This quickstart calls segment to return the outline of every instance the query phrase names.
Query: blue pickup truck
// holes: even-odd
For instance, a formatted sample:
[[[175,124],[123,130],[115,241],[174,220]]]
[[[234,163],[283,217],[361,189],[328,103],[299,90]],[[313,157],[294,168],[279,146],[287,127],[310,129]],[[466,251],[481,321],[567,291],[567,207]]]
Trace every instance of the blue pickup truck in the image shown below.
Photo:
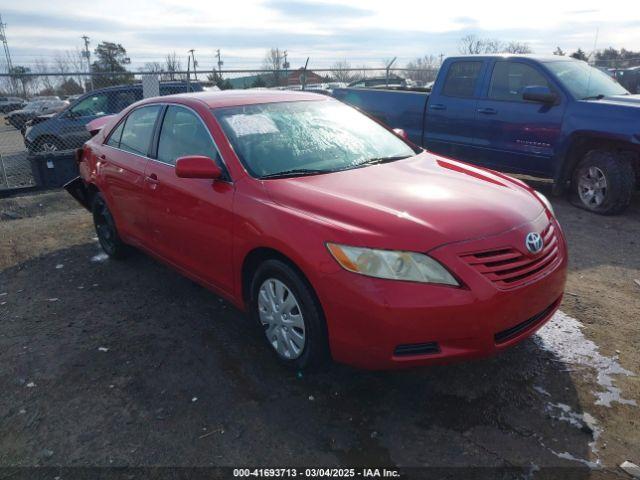
[[[556,193],[569,190],[574,203],[596,213],[607,214],[619,213],[629,205],[634,191],[640,183],[640,95],[632,95],[607,75],[584,62],[561,56],[489,55],[454,57],[445,59],[430,94],[417,91],[356,88],[335,89],[332,96],[355,106],[394,128],[402,129],[411,141],[434,152],[498,170],[554,179]]]

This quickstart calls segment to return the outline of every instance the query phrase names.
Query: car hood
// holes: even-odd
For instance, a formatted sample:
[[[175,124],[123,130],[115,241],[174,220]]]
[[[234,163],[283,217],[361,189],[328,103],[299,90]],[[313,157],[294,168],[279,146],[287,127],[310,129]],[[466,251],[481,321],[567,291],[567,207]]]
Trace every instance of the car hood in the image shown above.
[[[31,114],[35,114],[35,112],[31,110],[21,109],[19,110],[15,110],[11,112],[10,112],[8,116],[16,115]]]
[[[615,105],[635,107],[640,107],[640,95],[624,95],[608,96],[603,98],[599,100],[594,100],[595,102]]]
[[[328,174],[281,179],[264,180],[263,184],[274,202],[322,221],[350,234],[353,242],[373,247],[426,251],[444,244],[483,237],[507,231],[537,219],[544,211],[542,204],[522,182],[503,175],[425,152],[410,158],[394,162]]]

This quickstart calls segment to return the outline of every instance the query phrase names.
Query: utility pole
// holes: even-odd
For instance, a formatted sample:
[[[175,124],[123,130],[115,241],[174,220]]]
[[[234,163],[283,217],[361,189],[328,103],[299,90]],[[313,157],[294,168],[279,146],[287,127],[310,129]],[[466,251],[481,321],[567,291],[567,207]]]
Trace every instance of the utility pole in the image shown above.
[[[221,59],[221,54],[220,49],[217,49],[216,54],[217,59],[218,71],[220,79],[222,79],[221,68],[224,63]]]
[[[307,57],[303,71],[300,76],[301,84],[301,89],[305,91],[307,79],[307,70],[309,61],[309,57]]]
[[[440,67],[442,66],[444,55],[443,53],[440,53],[439,57],[440,61]]]
[[[5,29],[6,24],[3,22],[0,14],[0,37],[3,43],[4,54],[7,67],[7,73],[10,74],[13,72],[13,67],[10,53],[7,39]],[[9,77],[11,86],[13,93],[17,93],[17,86],[13,77]]]
[[[89,80],[91,88],[91,90],[94,90],[93,78],[91,74],[91,64],[90,57],[89,42],[90,38],[86,35],[84,35],[80,38],[82,38],[84,42],[85,49],[82,53],[82,56],[86,58],[89,76]],[[87,87],[85,81],[85,92],[87,92]]]
[[[386,67],[386,87],[390,86],[389,85],[389,83],[390,69],[394,62],[396,61],[397,57],[394,57],[389,63]]]
[[[195,49],[191,49],[188,51],[191,55],[193,66],[194,76],[194,80],[198,81],[197,80],[197,73],[196,69],[197,65],[197,62],[195,58]]]
[[[282,65],[285,71],[285,78],[286,86],[289,86],[289,82],[288,71],[290,65],[287,59],[288,54],[287,50],[284,50],[283,54],[284,60],[283,65]]]

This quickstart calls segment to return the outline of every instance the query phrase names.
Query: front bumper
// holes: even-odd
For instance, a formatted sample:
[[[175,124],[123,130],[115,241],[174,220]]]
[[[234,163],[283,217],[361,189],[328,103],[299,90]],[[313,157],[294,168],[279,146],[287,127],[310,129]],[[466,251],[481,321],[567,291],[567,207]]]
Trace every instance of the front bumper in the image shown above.
[[[549,268],[512,288],[502,288],[472,268],[461,258],[461,254],[472,249],[493,248],[506,245],[523,246],[523,239],[533,228],[541,232],[549,220],[545,217],[500,235],[471,242],[462,242],[443,246],[428,253],[446,266],[465,284],[460,289],[446,286],[367,278],[344,270],[325,275],[317,289],[327,320],[332,356],[336,361],[367,369],[388,369],[450,362],[493,355],[517,343],[531,335],[551,317],[560,304],[566,280],[567,260],[566,244],[559,225],[552,219],[558,241],[558,258]]]

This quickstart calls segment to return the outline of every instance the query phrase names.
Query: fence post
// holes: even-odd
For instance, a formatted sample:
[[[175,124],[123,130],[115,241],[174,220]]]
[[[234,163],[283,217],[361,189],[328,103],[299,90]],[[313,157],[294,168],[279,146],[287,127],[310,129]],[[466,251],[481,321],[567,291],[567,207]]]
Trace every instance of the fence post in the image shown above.
[[[3,178],[6,188],[9,188],[8,179],[6,172],[3,158],[1,154],[0,155],[0,165],[2,170],[2,174]]]

